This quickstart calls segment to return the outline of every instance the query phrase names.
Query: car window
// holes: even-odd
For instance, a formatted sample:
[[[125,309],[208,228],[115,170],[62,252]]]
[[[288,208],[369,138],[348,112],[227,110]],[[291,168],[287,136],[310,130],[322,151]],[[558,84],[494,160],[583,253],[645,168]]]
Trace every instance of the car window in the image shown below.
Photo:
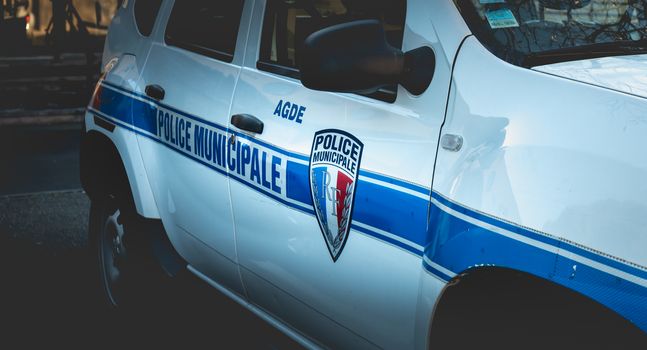
[[[151,34],[152,30],[160,8],[161,4],[161,0],[136,0],[134,7],[134,15],[138,30],[140,34],[147,37]]]
[[[398,48],[402,47],[403,32],[406,9],[406,0],[316,0],[304,1],[282,0],[268,0],[265,12],[261,45],[257,68],[299,79],[298,65],[299,51],[304,41],[311,33],[333,25],[363,19],[378,19],[383,23],[388,42],[393,46]],[[381,90],[369,96],[391,102],[395,101],[396,85]]]
[[[506,61],[522,66],[529,67],[565,61],[619,55],[647,53],[647,28],[646,1],[640,0],[499,0],[495,1],[471,0],[454,0],[465,20],[476,37],[493,53]]]
[[[166,30],[165,39],[168,44],[179,47],[228,62],[232,62],[243,6],[243,0],[221,0],[217,1],[207,0],[179,0],[174,4]]]

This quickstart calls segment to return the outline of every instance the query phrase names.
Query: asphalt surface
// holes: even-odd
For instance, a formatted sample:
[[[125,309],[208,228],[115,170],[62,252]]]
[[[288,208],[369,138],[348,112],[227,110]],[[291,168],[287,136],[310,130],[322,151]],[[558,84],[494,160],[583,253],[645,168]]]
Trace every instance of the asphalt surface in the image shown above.
[[[60,126],[0,127],[0,348],[90,348],[143,346],[147,347],[288,349],[299,348],[294,342],[245,309],[188,273],[150,297],[154,302],[149,307],[125,313],[108,309],[102,304],[95,263],[88,247],[87,232],[89,201],[80,187],[78,172],[79,125],[58,125]]]

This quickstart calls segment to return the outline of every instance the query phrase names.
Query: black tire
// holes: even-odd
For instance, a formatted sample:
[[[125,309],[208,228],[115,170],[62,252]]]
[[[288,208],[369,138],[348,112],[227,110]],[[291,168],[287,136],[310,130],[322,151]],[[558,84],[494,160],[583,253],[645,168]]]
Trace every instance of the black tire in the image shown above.
[[[89,232],[92,252],[98,267],[98,280],[100,299],[101,303],[111,309],[127,310],[148,306],[152,300],[148,297],[152,294],[161,281],[162,276],[161,269],[155,263],[152,257],[145,230],[138,228],[133,211],[112,195],[97,199],[93,199],[91,206]]]
[[[647,349],[647,337],[637,327],[610,310],[595,302],[561,286],[553,284],[539,278],[511,271],[501,270],[496,273],[478,273],[462,278],[459,283],[448,287],[438,307],[432,323],[429,349],[588,349]]]

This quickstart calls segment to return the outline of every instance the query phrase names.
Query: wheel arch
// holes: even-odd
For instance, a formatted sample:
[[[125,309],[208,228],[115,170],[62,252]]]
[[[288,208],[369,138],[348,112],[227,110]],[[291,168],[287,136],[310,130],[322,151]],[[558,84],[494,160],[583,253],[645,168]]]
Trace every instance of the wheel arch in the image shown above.
[[[99,131],[92,129],[84,133],[81,141],[80,154],[80,176],[82,187],[91,199],[101,195],[106,195],[110,191],[117,191],[131,202],[126,205],[131,205],[139,215],[145,218],[156,219],[160,218],[137,146],[136,140],[131,140],[129,149],[122,152],[113,139]],[[125,145],[128,140],[122,140]]]
[[[616,339],[628,339],[626,344],[645,344],[646,336],[639,328],[621,315],[596,300],[547,278],[514,268],[491,266],[470,267],[458,274],[447,283],[436,300],[430,319],[427,342],[429,348],[453,344],[458,337],[464,337],[476,329],[482,333],[497,327],[500,318],[513,314],[522,318],[516,320],[521,324],[527,324],[529,328],[538,328],[549,325],[547,335],[557,329],[568,329],[580,327],[577,331],[556,334],[546,339],[558,340],[570,337],[572,341],[580,341],[583,335],[595,330],[599,334],[584,342],[612,342]]]

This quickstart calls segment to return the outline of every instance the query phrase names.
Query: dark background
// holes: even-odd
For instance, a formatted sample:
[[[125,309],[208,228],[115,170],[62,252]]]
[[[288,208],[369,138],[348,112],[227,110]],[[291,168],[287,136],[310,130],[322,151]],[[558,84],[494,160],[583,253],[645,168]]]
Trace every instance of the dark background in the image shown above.
[[[209,344],[215,348],[299,348],[295,343],[245,309],[188,273],[181,275],[176,283],[166,285],[150,298],[154,301],[148,308],[124,313],[108,309],[103,305],[97,280],[98,266],[87,245],[87,228],[90,202],[81,188],[79,178],[79,150],[82,116],[99,75],[101,55],[108,25],[119,4],[117,0],[86,1],[50,0],[0,0],[0,348],[65,347],[80,348],[150,346],[193,348]]]
[[[151,296],[152,306],[126,313],[105,309],[97,280],[98,265],[88,247],[87,230],[90,202],[80,186],[78,157],[83,113],[98,78],[101,55],[108,25],[119,4],[119,0],[0,0],[0,348],[55,347],[59,346],[92,348],[112,346],[128,348],[134,346],[189,347],[284,349],[299,348],[295,343],[245,309],[188,273],[181,275],[176,283],[167,285]],[[461,319],[443,329],[443,340],[448,349],[457,340],[466,338],[461,326],[467,320]],[[612,322],[622,330],[618,338],[633,343],[626,335],[644,339],[631,327],[611,316]],[[518,348],[533,348],[533,339],[522,338]],[[493,315],[486,315],[485,322],[493,322]],[[474,347],[479,347],[479,339],[474,337]],[[507,290],[514,295],[514,287]]]

